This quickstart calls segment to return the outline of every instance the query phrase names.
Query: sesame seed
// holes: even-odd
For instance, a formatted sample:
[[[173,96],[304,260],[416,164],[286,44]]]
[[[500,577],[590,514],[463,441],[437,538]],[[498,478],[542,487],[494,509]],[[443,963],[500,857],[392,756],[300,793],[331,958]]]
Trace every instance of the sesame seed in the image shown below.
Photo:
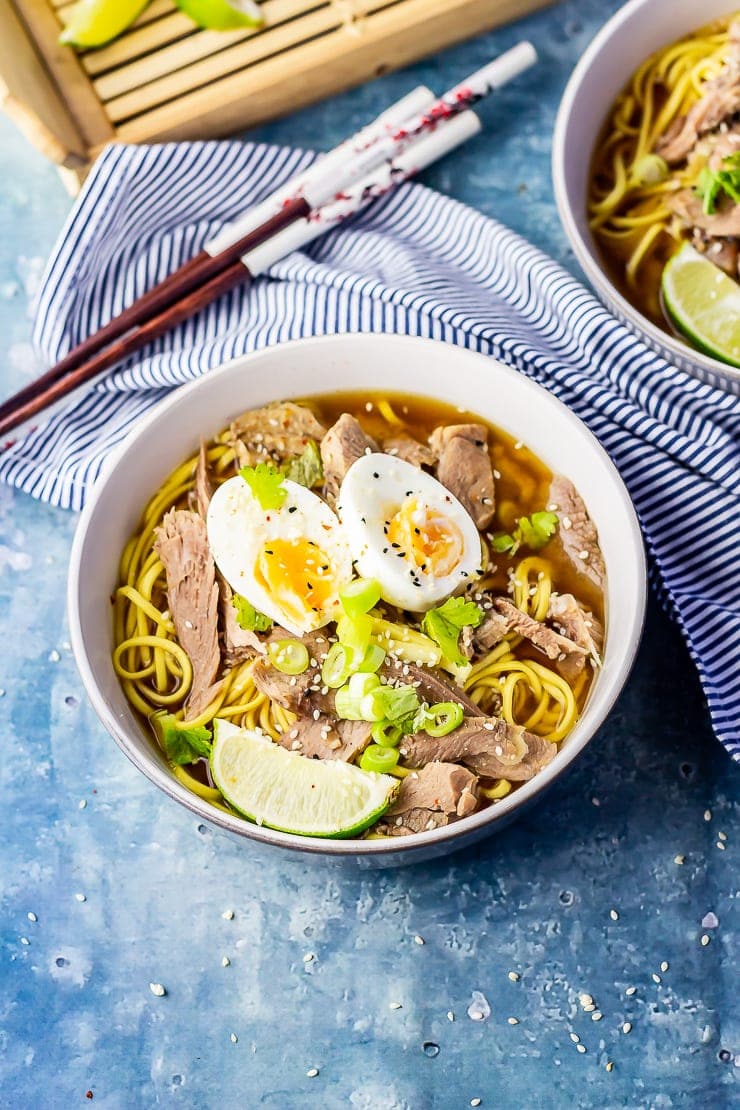
[[[718,839],[722,841],[726,841],[727,839],[727,835],[724,831],[719,831],[717,835],[718,835]]]
[[[38,919],[36,914],[34,912],[30,911],[27,914],[27,919],[31,922],[37,922]]]
[[[446,1016],[447,1016],[448,1021],[453,1022],[454,1022],[455,1018],[454,1012],[452,1011],[448,1011]]]
[[[513,982],[518,982],[520,979],[520,974],[514,971],[510,971],[508,974],[508,978]]]
[[[50,662],[59,662],[61,658],[60,653],[55,649],[49,653],[48,658]]]
[[[710,943],[710,939],[711,939],[708,934],[703,934],[700,942],[702,946],[706,946]]]
[[[711,821],[712,817],[711,811],[708,809],[704,811],[704,820],[707,822]]]
[[[86,901],[86,897],[84,893],[76,893],[74,897],[76,901],[80,903],[84,903]]]
[[[632,1029],[632,1025],[629,1021],[622,1023],[622,1030],[623,1034],[629,1034]]]
[[[613,1071],[614,1065],[613,1063],[610,1059],[605,1065],[605,1070],[609,1073]]]
[[[307,1078],[316,1078],[319,1074],[319,1070],[316,1068],[310,1068],[306,1073]]]
[[[479,1010],[473,1010],[469,1012],[469,1017],[473,1020],[479,1022],[484,1020],[484,1014]]]
[[[417,945],[421,945],[420,946],[425,944],[425,940],[418,934],[414,936],[414,941]]]
[[[631,997],[635,995],[637,988],[633,986],[629,986],[625,991],[625,996]]]
[[[481,1100],[479,1097],[475,1097],[470,1100],[470,1106],[473,1107],[477,1107],[481,1105]]]
[[[593,1013],[596,1009],[595,1005],[592,1003],[583,1005],[584,1012],[589,1013]]]
[[[721,841],[717,840],[716,847],[720,850],[725,850],[725,844]]]
[[[660,970],[664,973],[668,971],[669,967],[669,965],[667,961],[662,961],[660,965]]]
[[[399,1002],[391,1002],[389,1005],[389,1009],[394,1010],[398,1010],[402,1008],[402,1004]]]
[[[30,944],[30,940],[26,937],[21,935],[20,939],[20,943],[25,946],[29,946]]]
[[[571,1032],[569,1035],[572,1042],[575,1044],[579,1043],[580,1039],[580,1037],[575,1032]]]
[[[87,805],[87,801],[83,798],[78,804],[78,808],[81,810],[85,809]]]
[[[234,911],[230,909],[226,909],[221,915],[224,920],[232,920],[234,917]]]
[[[301,961],[305,964],[312,962],[316,958],[314,953],[310,952],[304,954]]]
[[[592,1021],[599,1021],[603,1019],[603,1015],[600,1011],[596,1010],[591,1014]]]
[[[582,1006],[593,1004],[593,998],[590,994],[582,993],[579,997]]]
[[[579,1053],[584,1054],[587,1052],[586,1046],[580,1043],[576,1045],[576,1049]]]
[[[678,865],[683,865],[685,862],[685,855],[679,854],[674,857],[674,863]]]
[[[615,909],[611,909],[609,915],[612,921],[616,921],[619,919],[619,915],[617,911]]]
[[[164,986],[160,983],[150,982],[149,985],[150,992],[157,997],[162,997],[166,995],[166,990]]]
[[[519,1024],[519,1020],[515,1017],[509,1017],[507,1020],[509,1025],[515,1025]]]
[[[654,983],[659,984],[662,982],[661,978],[658,974],[654,973],[652,973],[652,979]]]
[[[703,917],[701,924],[703,928],[717,928],[719,925],[719,920],[714,912],[710,911]]]
[[[230,1035],[230,1040],[232,1044],[234,1044],[238,1043],[238,1037],[233,1031]]]

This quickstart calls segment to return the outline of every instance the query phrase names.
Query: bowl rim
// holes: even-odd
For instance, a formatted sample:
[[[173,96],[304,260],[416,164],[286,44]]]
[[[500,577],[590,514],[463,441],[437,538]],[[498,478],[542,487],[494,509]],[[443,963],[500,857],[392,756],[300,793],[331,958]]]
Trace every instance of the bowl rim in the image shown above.
[[[388,333],[345,333],[310,337],[278,343],[232,359],[175,390],[144,416],[111,454],[86,501],[77,526],[71,550],[67,586],[67,607],[71,647],[84,687],[99,720],[134,766],[164,793],[202,819],[235,836],[313,855],[332,857],[381,857],[385,855],[407,855],[478,832],[505,820],[546,790],[571,764],[596,735],[626,683],[639,647],[646,613],[647,573],[644,545],[635,509],[616,466],[589,428],[553,394],[518,371],[486,355],[432,339]],[[278,349],[298,351],[306,346],[337,346],[356,343],[390,343],[416,347],[447,346],[453,354],[487,362],[487,366],[532,393],[534,404],[544,396],[579,433],[584,434],[610,474],[613,493],[618,498],[626,520],[623,556],[633,562],[638,590],[626,637],[628,648],[611,673],[611,692],[582,737],[560,749],[549,765],[503,800],[462,820],[440,828],[382,840],[331,839],[303,836],[271,829],[218,809],[186,789],[158,759],[144,756],[134,744],[98,686],[84,640],[79,602],[81,565],[89,533],[89,525],[120,460],[158,421],[186,398],[246,362],[256,374],[262,361],[269,361]]]
[[[597,247],[591,236],[582,234],[569,194],[566,170],[566,140],[575,103],[579,96],[583,81],[617,29],[631,20],[649,4],[652,0],[629,0],[610,17],[593,38],[573,70],[563,93],[556,117],[553,135],[551,163],[554,193],[559,216],[574,252],[588,279],[612,307],[632,324],[638,333],[648,337],[649,345],[654,349],[671,352],[679,366],[686,368],[692,363],[714,378],[725,378],[736,384],[740,382],[740,369],[704,353],[658,327],[634,306],[613,284],[600,261]]]

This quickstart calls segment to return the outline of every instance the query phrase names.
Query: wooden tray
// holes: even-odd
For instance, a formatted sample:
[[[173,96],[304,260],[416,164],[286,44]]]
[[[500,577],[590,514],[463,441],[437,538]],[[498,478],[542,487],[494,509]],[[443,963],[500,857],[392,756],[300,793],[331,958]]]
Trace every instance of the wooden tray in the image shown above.
[[[80,180],[103,145],[112,140],[138,142],[223,136],[286,113],[411,62],[423,56],[543,6],[553,0],[261,0],[266,24],[257,31],[212,32],[199,29],[168,0],[154,0],[130,30],[106,47],[79,54],[57,42],[61,24],[72,6],[69,0],[0,0],[0,78],[4,87],[3,106],[42,151]]]

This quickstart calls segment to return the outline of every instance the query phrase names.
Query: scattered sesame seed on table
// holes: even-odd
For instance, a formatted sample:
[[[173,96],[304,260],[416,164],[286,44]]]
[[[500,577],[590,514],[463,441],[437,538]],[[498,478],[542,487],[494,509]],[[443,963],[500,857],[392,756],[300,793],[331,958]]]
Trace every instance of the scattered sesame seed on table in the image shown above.
[[[284,1110],[446,1110],[450,1107],[630,1108],[729,1106],[740,1075],[740,1010],[737,1003],[738,770],[711,734],[695,671],[679,633],[652,599],[635,670],[607,723],[550,794],[497,836],[453,857],[394,871],[343,870],[234,842],[165,797],[135,770],[96,721],[73,662],[65,616],[65,579],[76,518],[0,487],[0,643],[0,716],[3,727],[3,832],[0,841],[0,1105],[69,1107],[94,1098],[94,1106],[260,1106]],[[569,71],[620,0],[565,0],[526,19],[249,133],[252,140],[328,148],[418,83],[441,90],[521,38],[530,37],[542,55],[539,66],[480,106],[485,133],[423,176],[424,182],[500,219],[577,273],[555,210],[549,168],[552,123]],[[30,346],[29,303],[71,203],[54,169],[0,116],[4,174],[0,176],[0,386],[3,397],[41,371]]]

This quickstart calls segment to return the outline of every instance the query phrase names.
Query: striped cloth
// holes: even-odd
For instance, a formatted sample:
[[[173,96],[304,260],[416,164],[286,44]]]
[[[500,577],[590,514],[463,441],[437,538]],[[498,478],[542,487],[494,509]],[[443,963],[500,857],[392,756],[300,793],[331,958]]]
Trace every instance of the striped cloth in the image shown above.
[[[143,413],[173,388],[238,355],[288,339],[343,331],[383,331],[427,336],[487,353],[513,366],[557,395],[591,428],[614,460],[634,500],[647,542],[653,584],[683,632],[700,673],[716,733],[736,760],[740,760],[740,637],[738,530],[740,504],[737,449],[740,413],[737,399],[678,371],[645,347],[564,270],[505,227],[419,185],[406,185],[302,252],[284,259],[253,287],[235,290],[96,384],[70,411],[59,413],[0,458],[0,479],[60,507],[79,508],[112,448]],[[35,342],[50,364],[195,252],[227,222],[310,161],[312,154],[264,145],[210,142],[138,148],[113,145],[104,152],[71,214],[46,272],[38,300]]]

